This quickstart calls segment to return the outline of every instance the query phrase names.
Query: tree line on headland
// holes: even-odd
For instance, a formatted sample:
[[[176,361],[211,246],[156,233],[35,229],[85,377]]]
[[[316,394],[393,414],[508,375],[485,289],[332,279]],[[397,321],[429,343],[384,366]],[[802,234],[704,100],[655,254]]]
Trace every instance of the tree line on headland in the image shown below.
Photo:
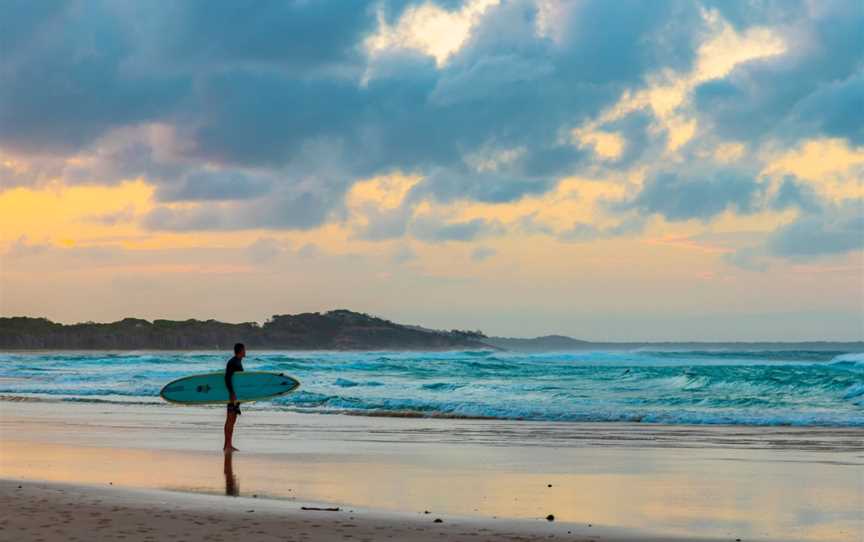
[[[0,317],[0,349],[18,350],[23,349],[135,350],[142,349],[190,350],[229,349],[235,342],[243,342],[256,349],[293,349],[352,350],[407,349],[430,350],[464,348],[490,348],[483,341],[482,332],[457,330],[439,331],[397,324],[388,320],[348,310],[334,310],[323,313],[307,313],[292,315],[275,315],[262,325],[255,322],[234,324],[210,320],[186,320],[180,321],[160,319],[152,321],[130,317],[113,323],[82,323],[66,325],[53,322],[45,318],[17,317]]]

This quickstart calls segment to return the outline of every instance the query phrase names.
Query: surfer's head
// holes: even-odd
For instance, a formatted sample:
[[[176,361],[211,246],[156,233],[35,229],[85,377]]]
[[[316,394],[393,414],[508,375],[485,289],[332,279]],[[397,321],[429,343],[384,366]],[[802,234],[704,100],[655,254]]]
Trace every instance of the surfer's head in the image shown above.
[[[245,345],[242,343],[236,343],[234,346],[234,355],[241,358],[245,356]]]

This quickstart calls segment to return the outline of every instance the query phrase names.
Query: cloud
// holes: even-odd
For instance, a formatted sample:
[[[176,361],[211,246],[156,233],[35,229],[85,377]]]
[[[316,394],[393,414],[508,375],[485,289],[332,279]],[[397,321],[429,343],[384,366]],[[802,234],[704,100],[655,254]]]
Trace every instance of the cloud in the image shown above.
[[[30,241],[26,236],[22,236],[9,245],[3,256],[12,260],[26,260],[45,257],[54,262],[58,258],[68,257],[74,260],[96,261],[101,262],[115,259],[122,250],[110,245],[79,245],[60,246],[44,242],[38,242]]]
[[[361,51],[358,45],[366,33],[371,32],[376,22],[375,4],[368,2],[343,2],[339,0],[294,1],[214,2],[207,0],[192,0],[179,3],[160,4],[159,9],[166,11],[164,18],[168,38],[162,45],[165,55],[183,63],[202,63],[219,65],[227,61],[233,63],[270,64],[302,73],[355,65],[361,62]]]
[[[645,219],[641,217],[630,217],[612,226],[600,227],[592,224],[581,222],[577,222],[570,228],[558,234],[558,239],[567,242],[582,242],[626,236],[641,233],[645,227]]]
[[[615,204],[614,207],[621,209],[635,209],[647,215],[659,214],[671,221],[684,221],[694,219],[707,221],[729,209],[733,209],[742,214],[751,214],[759,209],[766,185],[751,175],[734,170],[717,170],[704,173],[685,174],[676,172],[662,172],[647,178],[641,190],[632,200]]]
[[[316,257],[322,254],[321,249],[316,244],[312,243],[305,243],[297,252],[297,254],[302,257],[307,259],[311,259]]]
[[[136,215],[134,206],[130,205],[117,211],[101,214],[93,215],[87,220],[100,224],[108,226],[113,226],[122,223],[127,223],[131,222],[135,219]]]
[[[325,222],[332,209],[331,204],[337,200],[326,195],[309,192],[286,191],[274,197],[243,202],[219,203],[203,203],[191,208],[156,207],[143,217],[141,223],[147,229],[160,231],[205,231],[261,229],[287,229],[308,230],[319,226]]]
[[[368,206],[363,209],[366,223],[355,231],[356,236],[361,239],[373,241],[378,241],[402,237],[405,233],[412,218],[415,206],[409,205],[402,205],[393,209],[384,209]]]
[[[46,9],[29,21],[39,28],[25,35],[13,32],[15,43],[0,56],[0,146],[26,152],[73,151],[91,143],[111,128],[172,116],[190,89],[190,80],[174,71],[137,64],[133,58],[138,49],[124,16],[101,2],[45,3]],[[33,14],[23,1],[4,6],[4,21],[18,21],[18,13]]]
[[[603,124],[599,127],[601,131],[620,134],[625,142],[623,148],[619,154],[609,161],[617,167],[630,167],[651,150],[657,155],[665,150],[667,137],[665,133],[652,133],[652,124],[655,119],[653,113],[646,109],[639,109],[617,119]]]
[[[742,63],[721,79],[710,80],[696,88],[694,102],[701,121],[723,138],[752,141],[765,137],[775,138],[790,143],[819,135],[844,137],[853,144],[863,143],[861,127],[864,117],[861,105],[861,81],[864,58],[864,42],[861,38],[861,29],[864,24],[864,10],[860,2],[850,1],[807,3],[797,9],[792,5],[772,10],[776,30],[780,32],[787,48],[783,54]]]
[[[277,180],[269,176],[254,176],[231,170],[210,172],[204,171],[192,173],[186,176],[178,183],[160,184],[156,193],[156,199],[163,202],[225,200],[239,200],[253,198],[269,193]]]
[[[805,214],[774,232],[769,239],[767,245],[770,252],[775,255],[792,259],[804,259],[822,256],[840,254],[864,249],[864,199],[850,199],[816,214]]]
[[[484,235],[492,234],[501,230],[500,224],[479,218],[470,220],[449,222],[445,222],[433,217],[422,216],[415,219],[411,227],[411,232],[417,239],[429,242],[470,241]]]
[[[797,208],[806,212],[815,212],[821,209],[822,203],[820,199],[811,186],[798,181],[792,176],[786,176],[783,180],[773,197],[770,203],[772,209],[780,211],[792,208]]]
[[[424,197],[431,197],[440,202],[450,202],[456,200],[473,200],[488,203],[506,203],[516,201],[528,195],[535,195],[547,192],[556,186],[558,181],[555,177],[512,176],[507,174],[472,172],[461,167],[451,169],[437,169],[412,188],[408,199],[415,200]]]
[[[399,265],[416,260],[418,257],[417,253],[408,245],[401,245],[392,252],[391,261],[396,264]]]
[[[864,145],[864,66],[857,74],[843,81],[832,82],[823,86],[800,103],[797,109],[797,116],[804,125],[808,123],[812,125],[810,133],[819,133],[829,136],[844,138],[853,145]]]
[[[246,250],[251,262],[257,264],[266,264],[274,261],[288,249],[285,243],[270,237],[262,237],[247,246]]]
[[[744,7],[708,0],[702,3],[587,0],[550,6],[530,0],[510,0],[499,4],[389,0],[370,2],[308,1],[210,2],[195,0],[176,4],[156,2],[15,2],[4,7],[15,27],[0,39],[6,53],[0,56],[0,147],[3,155],[21,153],[25,168],[0,159],[2,188],[51,182],[109,184],[140,177],[155,187],[156,207],[141,218],[144,228],[167,231],[310,229],[351,216],[344,197],[357,180],[397,172],[419,177],[399,209],[364,209],[367,222],[354,231],[360,239],[379,240],[411,236],[428,241],[466,240],[502,232],[500,223],[481,219],[450,222],[413,216],[423,202],[507,204],[553,192],[563,177],[645,166],[649,174],[639,194],[606,209],[620,214],[617,225],[601,227],[580,222],[564,233],[525,221],[522,228],[571,240],[600,239],[640,232],[647,216],[658,214],[672,221],[709,220],[728,210],[747,215],[764,208],[767,183],[749,172],[760,171],[756,151],[735,169],[707,169],[697,152],[728,139],[770,143],[828,134],[862,144],[862,10],[856,2],[794,4],[756,1]],[[692,73],[716,12],[741,31],[764,26],[784,39],[786,52],[741,63],[723,77],[703,83],[675,114],[695,113],[701,133],[671,171],[657,170],[671,133],[660,130],[651,108],[630,110],[611,121],[599,114],[665,80]],[[589,125],[621,137],[619,155],[599,162],[572,141],[573,130]],[[776,210],[793,208],[814,214],[818,200],[796,181],[783,182],[768,204]],[[414,17],[422,11],[458,26],[459,39],[444,44],[428,42]],[[391,39],[376,49],[369,40],[386,33]]]
[[[491,258],[497,254],[496,250],[489,247],[485,247],[481,246],[474,249],[471,253],[471,259],[476,262],[480,262],[485,261]]]
[[[723,260],[729,264],[744,270],[762,272],[768,270],[770,266],[763,247],[743,247],[731,252],[722,255]]]
[[[46,253],[53,247],[46,243],[38,243],[29,241],[27,236],[20,236],[19,238],[12,242],[5,252],[5,256],[8,258],[13,259]]]
[[[466,34],[441,65],[425,51],[396,42],[370,56],[363,41],[383,24],[391,25],[420,2],[383,0],[376,2],[303,1],[238,3],[185,2],[177,4],[121,2],[56,3],[37,8],[18,2],[6,10],[29,31],[6,36],[11,53],[0,57],[0,147],[31,156],[53,153],[70,160],[58,169],[64,182],[110,183],[141,176],[157,186],[156,198],[163,202],[200,202],[192,209],[159,207],[144,220],[147,227],[163,229],[308,228],[338,216],[347,187],[358,180],[397,170],[423,176],[414,193],[444,202],[463,199],[502,204],[553,190],[561,176],[574,173],[584,163],[585,153],[561,136],[660,70],[689,68],[703,23],[697,6],[685,2],[613,3],[597,0],[561,7],[561,28],[554,38],[544,34],[536,2],[512,0],[471,12]],[[519,157],[490,171],[474,171],[465,159],[486,148],[495,153],[524,148]],[[174,134],[167,140],[146,136],[114,139],[151,125]],[[37,182],[19,173],[4,186]],[[441,9],[462,13],[463,2],[441,3]],[[255,217],[239,219],[234,212],[253,212]],[[319,182],[321,190],[298,185]]]

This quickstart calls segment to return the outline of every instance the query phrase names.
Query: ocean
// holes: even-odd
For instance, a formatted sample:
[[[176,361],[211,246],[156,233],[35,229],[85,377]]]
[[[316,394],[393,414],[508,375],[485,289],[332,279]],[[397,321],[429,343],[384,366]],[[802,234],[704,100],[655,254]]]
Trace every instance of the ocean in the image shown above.
[[[801,426],[864,427],[864,354],[838,351],[659,351],[637,350],[529,354],[490,351],[412,352],[253,352],[244,361],[245,370],[281,371],[302,381],[299,391],[268,402],[253,403],[247,410],[285,410],[326,414],[470,418],[575,422],[632,422],[677,424],[788,425]],[[223,370],[229,354],[210,352],[60,352],[14,353],[0,353],[0,395],[2,399],[138,403],[177,409],[159,399],[159,389],[173,379],[192,374]]]

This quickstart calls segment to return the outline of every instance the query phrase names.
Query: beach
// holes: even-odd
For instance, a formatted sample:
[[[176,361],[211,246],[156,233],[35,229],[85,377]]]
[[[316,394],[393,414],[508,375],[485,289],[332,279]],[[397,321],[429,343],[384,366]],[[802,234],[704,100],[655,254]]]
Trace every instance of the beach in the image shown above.
[[[864,534],[864,432],[859,428],[823,428],[692,426],[431,419],[312,414],[272,411],[249,406],[240,418],[236,443],[242,451],[226,458],[220,451],[223,409],[8,399],[0,402],[0,475],[5,514],[2,533],[9,540],[93,539],[156,540],[164,539],[215,540],[250,531],[262,539],[530,540],[551,537],[563,540],[799,540],[858,541]],[[301,508],[339,508],[338,513]],[[259,525],[250,528],[251,513]]]

